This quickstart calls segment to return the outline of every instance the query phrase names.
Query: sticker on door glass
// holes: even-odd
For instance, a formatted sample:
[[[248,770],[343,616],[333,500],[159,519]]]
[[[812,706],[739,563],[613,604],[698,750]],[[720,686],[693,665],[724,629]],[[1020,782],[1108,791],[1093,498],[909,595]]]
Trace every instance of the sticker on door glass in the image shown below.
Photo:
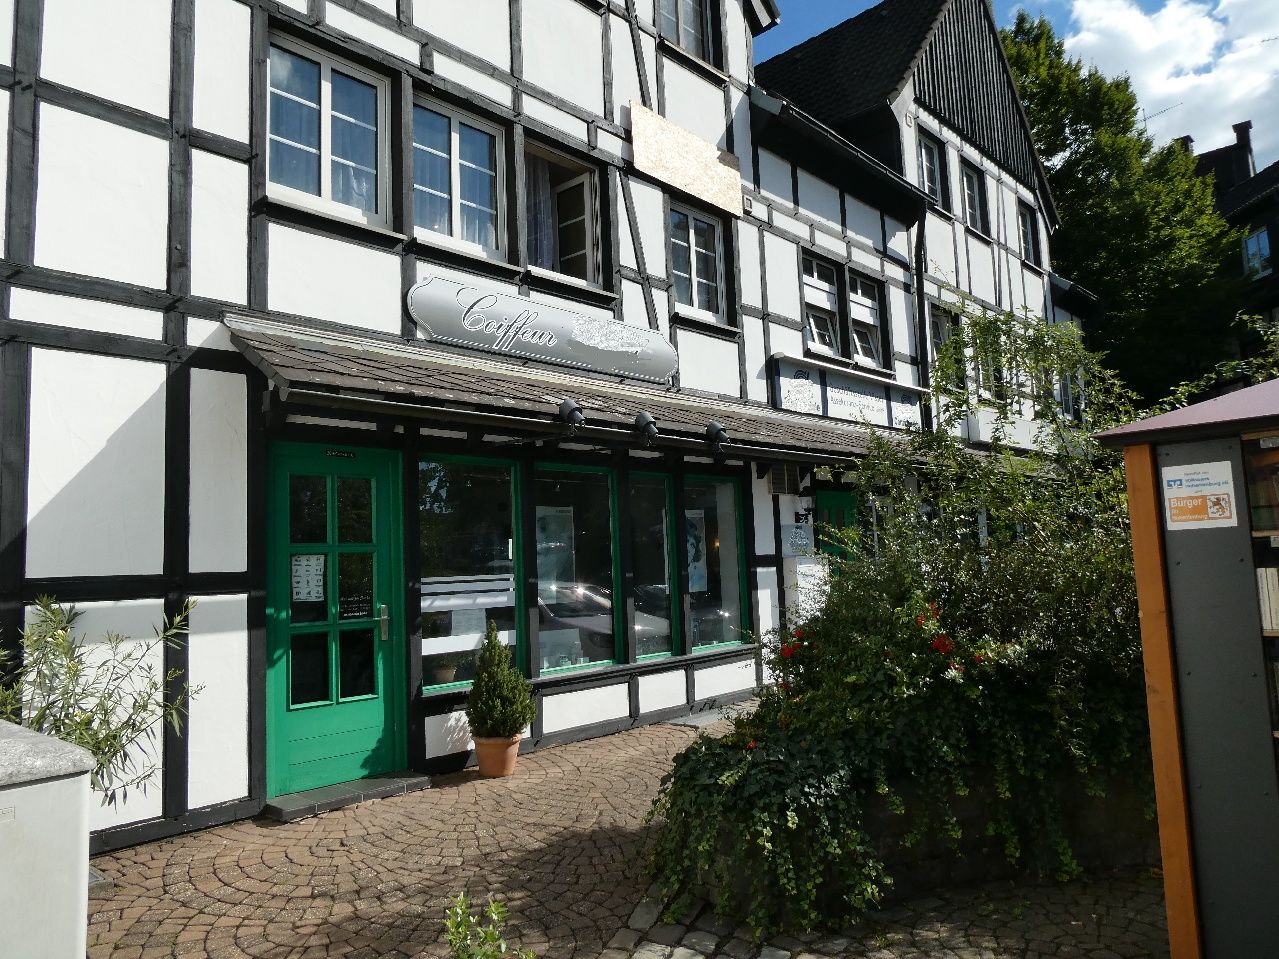
[[[1161,473],[1166,525],[1169,530],[1202,529],[1238,526],[1237,499],[1230,462],[1219,462],[1163,467]]]
[[[325,598],[325,554],[296,554],[292,556],[291,573],[292,598],[293,602],[322,602]]]

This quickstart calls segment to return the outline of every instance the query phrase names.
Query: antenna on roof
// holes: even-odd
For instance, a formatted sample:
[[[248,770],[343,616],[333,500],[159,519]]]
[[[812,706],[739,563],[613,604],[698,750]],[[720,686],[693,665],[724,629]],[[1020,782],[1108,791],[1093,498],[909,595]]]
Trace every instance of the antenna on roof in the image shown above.
[[[1141,110],[1143,128],[1147,127],[1147,121],[1162,115],[1182,105],[1184,101],[1179,102],[1152,114],[1147,114],[1143,107]]]

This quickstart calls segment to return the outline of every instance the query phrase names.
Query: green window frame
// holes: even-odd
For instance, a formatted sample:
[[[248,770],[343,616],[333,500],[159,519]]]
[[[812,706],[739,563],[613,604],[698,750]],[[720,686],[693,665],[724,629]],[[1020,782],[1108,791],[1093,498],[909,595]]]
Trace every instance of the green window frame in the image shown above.
[[[675,474],[657,471],[634,470],[629,474],[632,479],[661,480],[665,486],[667,562],[668,578],[667,586],[669,601],[668,611],[671,633],[670,650],[635,656],[636,662],[646,662],[674,657],[682,648],[683,621],[682,610],[683,593],[680,589],[681,575],[678,530],[675,523],[676,501],[675,483],[678,478]]]

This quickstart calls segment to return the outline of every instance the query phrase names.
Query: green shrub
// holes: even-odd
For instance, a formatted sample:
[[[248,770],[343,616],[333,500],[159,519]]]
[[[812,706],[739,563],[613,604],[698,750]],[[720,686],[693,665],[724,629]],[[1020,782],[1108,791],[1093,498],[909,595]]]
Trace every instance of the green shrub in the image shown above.
[[[534,953],[530,950],[509,949],[501,930],[509,913],[503,904],[490,898],[483,909],[472,914],[470,901],[465,892],[460,892],[446,911],[445,924],[446,940],[451,949],[452,959],[533,959]]]
[[[472,736],[482,738],[509,738],[520,734],[532,721],[537,710],[532,697],[532,688],[513,664],[509,649],[499,640],[496,623],[489,620],[485,641],[477,658],[476,672],[467,701],[466,712]]]
[[[87,643],[74,632],[80,613],[74,606],[64,606],[49,597],[39,597],[22,632],[20,661],[13,665],[0,649],[0,718],[86,748],[95,758],[90,784],[109,806],[127,797],[128,790],[145,782],[156,769],[154,744],[158,733],[166,723],[179,731],[189,698],[200,690],[183,684],[172,702],[164,703],[164,688],[182,678],[178,669],[159,676],[148,661],[155,648],[181,642],[193,603],[188,603],[176,618],[156,629],[154,639],[138,642],[110,632],[99,643]]]

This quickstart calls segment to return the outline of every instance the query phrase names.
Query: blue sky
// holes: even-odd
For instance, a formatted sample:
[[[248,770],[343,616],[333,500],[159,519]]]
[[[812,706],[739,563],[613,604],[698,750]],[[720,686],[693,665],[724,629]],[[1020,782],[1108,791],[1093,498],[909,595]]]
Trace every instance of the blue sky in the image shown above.
[[[1047,17],[1066,41],[1069,53],[1095,65],[1108,75],[1129,74],[1147,116],[1150,133],[1160,142],[1188,133],[1195,138],[1197,151],[1211,149],[1233,141],[1232,122],[1253,120],[1253,145],[1258,169],[1279,160],[1279,114],[1274,105],[1279,99],[1279,0],[995,0],[996,21],[1002,26],[1011,23],[1020,7]],[[779,0],[782,22],[756,40],[756,61],[763,60],[874,5],[874,0]]]

